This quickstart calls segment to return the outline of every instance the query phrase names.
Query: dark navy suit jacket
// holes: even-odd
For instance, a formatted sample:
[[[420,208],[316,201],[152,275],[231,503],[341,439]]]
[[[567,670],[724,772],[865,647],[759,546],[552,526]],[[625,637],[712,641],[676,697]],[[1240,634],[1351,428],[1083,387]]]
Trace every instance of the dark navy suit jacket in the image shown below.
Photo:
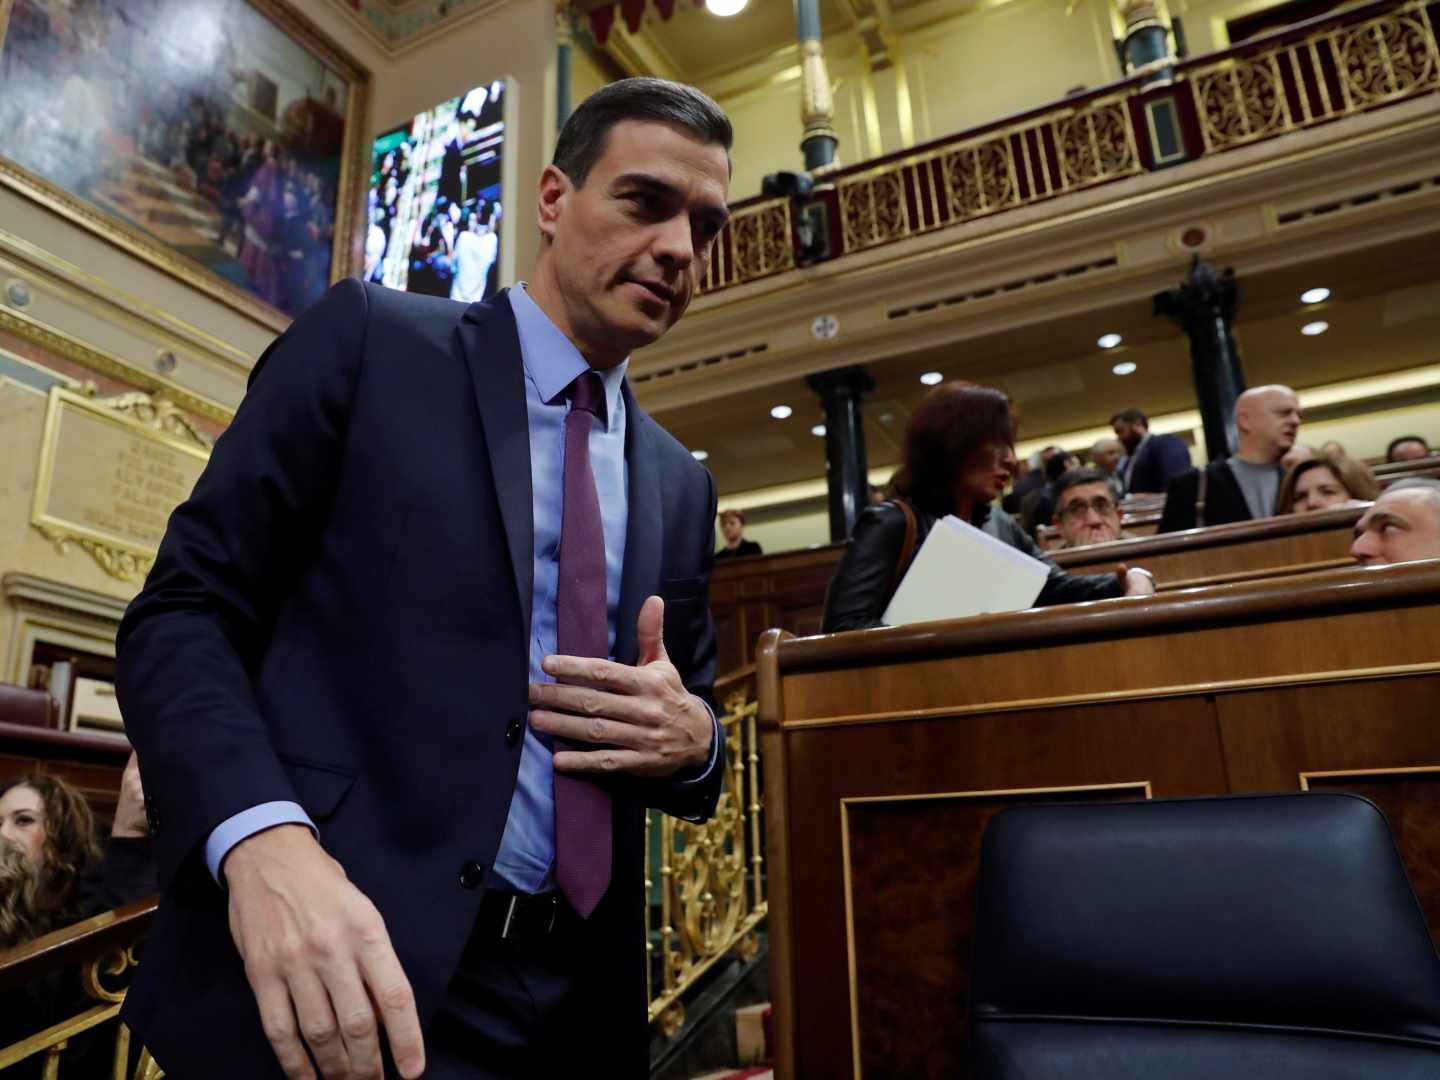
[[[1169,434],[1155,434],[1143,445],[1128,472],[1126,493],[1164,493],[1173,478],[1192,469],[1190,453],[1184,441],[1177,436]]]
[[[515,783],[522,740],[506,735],[526,717],[533,538],[528,432],[521,357],[514,318],[505,295],[472,306],[345,281],[294,323],[259,360],[246,397],[191,496],[174,514],[146,586],[127,611],[119,632],[118,692],[152,803],[163,901],[124,1015],[172,1077],[279,1077],[227,925],[226,895],[204,866],[203,843],[214,826],[247,807],[279,799],[298,802],[319,826],[321,843],[379,909],[415,992],[422,1025],[436,1013],[475,919],[483,890],[461,887],[461,868],[494,862]],[[619,661],[635,662],[637,611],[651,592],[665,597],[665,646],[690,690],[710,701],[716,641],[707,598],[716,497],[709,473],[637,407],[626,385],[629,515],[615,648]],[[597,1060],[614,1062],[617,1074],[643,1076],[646,1065],[643,812],[647,805],[686,815],[709,815],[718,797],[724,760],[703,785],[634,780],[615,782],[613,885],[597,910],[585,975],[606,985]]]

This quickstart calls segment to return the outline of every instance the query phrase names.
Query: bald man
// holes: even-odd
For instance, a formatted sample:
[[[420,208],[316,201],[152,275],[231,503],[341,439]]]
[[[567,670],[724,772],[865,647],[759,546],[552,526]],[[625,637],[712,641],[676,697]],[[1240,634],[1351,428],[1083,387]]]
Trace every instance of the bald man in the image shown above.
[[[1440,480],[1417,478],[1397,482],[1384,491],[1357,523],[1351,553],[1361,564],[1380,565],[1440,557]]]
[[[1275,502],[1284,469],[1281,460],[1295,445],[1302,417],[1297,394],[1286,386],[1272,385],[1249,389],[1236,400],[1235,418],[1238,440],[1237,453],[1197,469],[1188,470],[1170,482],[1159,532],[1167,532],[1267,517],[1275,513]]]

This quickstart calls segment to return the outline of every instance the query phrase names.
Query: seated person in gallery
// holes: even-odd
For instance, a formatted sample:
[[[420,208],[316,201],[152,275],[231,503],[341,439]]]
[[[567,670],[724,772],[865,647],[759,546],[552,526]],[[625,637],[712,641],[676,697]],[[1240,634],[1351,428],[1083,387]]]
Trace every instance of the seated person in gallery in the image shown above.
[[[1236,453],[1177,475],[1168,485],[1159,533],[1272,517],[1284,470],[1282,459],[1295,446],[1302,417],[1297,395],[1288,386],[1272,385],[1249,389],[1237,398],[1234,414],[1238,445]]]
[[[1427,559],[1440,558],[1440,480],[1420,478],[1397,481],[1383,492],[1356,525],[1351,554],[1363,565],[1381,565]]]
[[[1310,513],[1374,500],[1380,491],[1373,475],[1367,467],[1346,457],[1322,452],[1304,460],[1290,469],[1281,484],[1275,509],[1277,514]]]
[[[905,430],[903,466],[896,479],[897,499],[863,510],[827,592],[822,632],[829,633],[883,625],[882,616],[912,560],[937,520],[950,513],[1049,566],[1049,577],[1038,598],[1039,606],[1154,593],[1153,577],[1139,568],[1098,575],[1070,575],[1050,561],[1010,515],[994,505],[1015,468],[1013,413],[1009,399],[1000,391],[956,380],[933,388],[913,411]]]
[[[105,844],[100,845],[93,814],[83,795],[63,779],[41,773],[25,774],[0,786],[0,854],[7,856],[8,875],[0,889],[0,948],[12,947],[90,916],[155,894],[158,890],[138,762],[133,752],[123,774],[115,817]]]
[[[1431,456],[1433,452],[1425,438],[1418,435],[1403,435],[1391,441],[1386,451],[1386,463],[1392,463],[1417,460]]]
[[[1055,517],[1062,539],[1061,548],[1072,548],[1122,539],[1120,512],[1107,475],[1102,469],[1083,467],[1069,470],[1060,477],[1055,486]]]
[[[760,543],[743,539],[745,520],[743,512],[737,509],[729,509],[719,513],[719,523],[725,544],[715,554],[715,559],[729,558],[763,554]]]
[[[136,756],[132,754],[124,773],[114,822],[102,850],[92,813],[84,797],[65,780],[42,774],[30,773],[0,785],[0,953],[81,920],[159,892]],[[0,995],[0,1048],[9,1046],[95,1005],[79,984],[77,971],[57,971]],[[71,1039],[64,1057],[64,1075],[84,1076],[111,1075],[110,1047],[88,1032]],[[16,1079],[42,1076],[44,1056],[35,1056],[14,1067]]]

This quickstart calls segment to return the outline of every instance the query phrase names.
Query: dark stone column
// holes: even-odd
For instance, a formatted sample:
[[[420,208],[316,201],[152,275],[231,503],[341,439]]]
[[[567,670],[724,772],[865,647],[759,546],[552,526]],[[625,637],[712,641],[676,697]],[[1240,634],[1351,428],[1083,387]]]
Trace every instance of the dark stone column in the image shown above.
[[[556,135],[563,128],[572,111],[571,53],[574,47],[574,33],[568,9],[557,9],[555,20],[557,37],[556,100]]]
[[[1168,29],[1162,20],[1154,0],[1117,0],[1117,6],[1126,23],[1122,48],[1122,52],[1127,74],[1146,71],[1143,88],[1172,82],[1172,70],[1168,63],[1174,60],[1170,50]]]
[[[868,466],[863,424],[862,397],[874,388],[872,379],[860,368],[847,368],[808,376],[806,382],[821,398],[825,410],[828,501],[831,541],[847,539],[858,515],[868,504]]]
[[[1189,339],[1195,388],[1204,428],[1208,458],[1212,461],[1232,453],[1236,438],[1234,415],[1236,399],[1246,388],[1240,357],[1232,333],[1237,294],[1232,268],[1219,273],[1196,256],[1187,281],[1176,289],[1156,294],[1154,298],[1154,314],[1170,317],[1184,330]]]

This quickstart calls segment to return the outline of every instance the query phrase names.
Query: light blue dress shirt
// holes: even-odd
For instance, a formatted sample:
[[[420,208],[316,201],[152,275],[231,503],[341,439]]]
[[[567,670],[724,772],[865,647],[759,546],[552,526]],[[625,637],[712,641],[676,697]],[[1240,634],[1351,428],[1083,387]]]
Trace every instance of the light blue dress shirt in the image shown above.
[[[556,592],[563,499],[564,422],[571,405],[564,391],[591,366],[563,333],[527,295],[523,282],[508,293],[516,321],[524,369],[532,480],[534,527],[532,618],[529,647],[529,679],[535,682],[554,682],[540,667],[544,658],[557,650]],[[525,893],[553,888],[554,830],[553,766],[550,752],[527,723],[516,785],[493,872],[509,886]],[[628,517],[628,475],[624,457],[626,412],[621,388],[628,360],[601,374],[606,406],[605,423],[593,423],[588,446],[600,504],[606,552],[608,643],[613,655]],[[318,829],[297,803],[282,801],[259,804],[226,820],[209,834],[205,852],[207,865],[218,882],[222,860],[234,846],[254,833],[282,824],[305,824],[318,836]],[[717,766],[721,733],[712,713],[712,753],[706,769],[691,783],[701,783]]]

